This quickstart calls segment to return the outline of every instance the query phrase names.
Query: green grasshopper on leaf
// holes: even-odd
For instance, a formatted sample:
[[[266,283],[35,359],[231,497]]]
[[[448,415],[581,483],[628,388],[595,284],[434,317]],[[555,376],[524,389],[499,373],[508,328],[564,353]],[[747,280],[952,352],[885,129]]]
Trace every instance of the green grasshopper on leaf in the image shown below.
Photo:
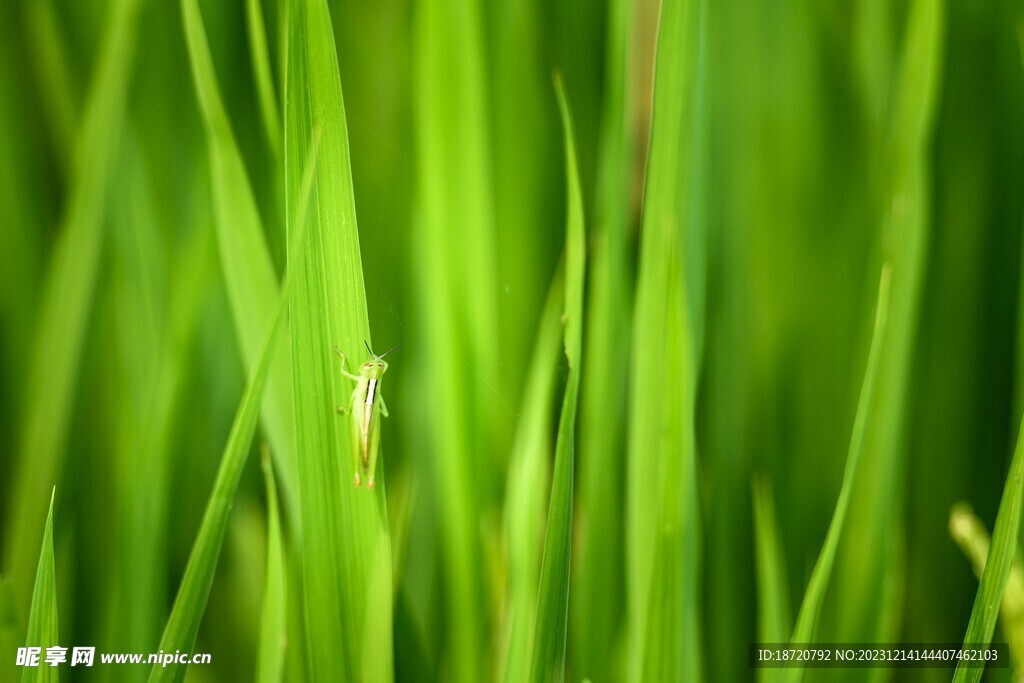
[[[348,406],[337,407],[338,413],[350,415],[351,450],[355,471],[353,484],[358,488],[361,484],[361,472],[368,477],[368,488],[375,488],[375,471],[380,439],[380,416],[388,417],[389,413],[380,391],[381,381],[388,367],[383,358],[401,346],[401,344],[378,356],[370,349],[368,342],[363,341],[372,358],[361,366],[358,376],[350,373],[345,369],[345,356],[336,345],[333,350],[341,357],[341,374],[357,383]]]

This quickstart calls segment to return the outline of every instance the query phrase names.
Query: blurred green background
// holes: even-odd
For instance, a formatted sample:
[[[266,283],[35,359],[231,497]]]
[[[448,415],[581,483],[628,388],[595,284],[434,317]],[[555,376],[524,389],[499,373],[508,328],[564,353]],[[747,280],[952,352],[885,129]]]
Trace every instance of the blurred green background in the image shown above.
[[[329,9],[347,121],[366,306],[377,351],[405,342],[389,359],[381,464],[385,498],[394,591],[366,608],[391,614],[394,677],[400,680],[513,680],[530,672],[514,654],[515,605],[534,606],[565,362],[556,373],[543,310],[565,243],[566,191],[563,134],[551,74],[560,71],[572,110],[587,232],[587,292],[576,466],[566,677],[596,681],[665,679],[752,680],[746,645],[768,633],[787,639],[836,504],[866,363],[882,263],[894,267],[891,309],[862,459],[815,638],[824,641],[961,641],[979,582],[947,529],[951,506],[966,500],[989,529],[993,526],[1024,401],[1020,239],[1024,207],[1024,92],[1018,3],[957,0],[858,1],[540,0],[329,0]],[[0,680],[15,680],[14,647],[23,643],[47,503],[56,485],[53,533],[61,643],[117,652],[156,651],[196,535],[249,368],[226,284],[208,147],[179,3],[153,0],[4,0],[0,5],[0,556]],[[287,13],[323,0],[201,1],[199,5],[226,114],[255,198],[267,252],[279,278],[287,262],[284,121]],[[270,428],[266,408],[237,494],[195,650],[213,653],[212,665],[189,667],[188,681],[250,680],[256,673],[267,558],[267,501],[258,454]],[[303,623],[319,600],[303,590],[296,477],[278,470],[288,583],[284,680],[344,678],[308,661]],[[781,574],[769,597],[755,544],[752,486],[772,492]],[[945,680],[949,670],[843,672],[847,680]],[[676,595],[648,572],[663,550],[682,553]],[[70,680],[141,680],[147,667],[100,667]],[[667,281],[656,274],[660,206],[671,216]],[[652,621],[648,590],[686,616],[677,628]],[[676,669],[649,669],[651,634],[664,634]],[[682,532],[655,540],[656,511],[677,508]],[[255,34],[266,39],[270,80],[260,80]],[[650,299],[660,283],[682,287],[660,310]],[[351,520],[339,520],[338,539],[351,543]],[[350,487],[348,454],[340,453],[343,486]],[[336,340],[322,339],[325,364]]]

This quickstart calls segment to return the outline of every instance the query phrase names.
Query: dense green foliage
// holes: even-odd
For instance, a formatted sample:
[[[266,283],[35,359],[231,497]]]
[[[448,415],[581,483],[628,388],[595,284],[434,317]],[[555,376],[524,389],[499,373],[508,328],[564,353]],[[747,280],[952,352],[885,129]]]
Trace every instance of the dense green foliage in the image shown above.
[[[1016,665],[1024,661],[1024,595],[1018,545],[1024,501],[1024,282],[1020,237],[1024,214],[1024,11],[1014,3],[959,0],[610,0],[586,4],[560,0],[177,0],[7,0],[0,3],[0,554],[0,682],[21,680],[14,653],[22,645],[96,646],[97,653],[210,652],[211,664],[163,667],[95,665],[99,680],[539,681],[776,680],[746,665],[751,641],[1010,641]],[[366,359],[364,340],[379,351],[401,344],[379,389],[386,403],[375,489],[353,486],[350,420],[336,412],[353,394],[330,349],[340,347],[352,372]],[[950,669],[786,672],[789,680],[949,680]],[[28,671],[27,680],[93,680],[68,665]]]

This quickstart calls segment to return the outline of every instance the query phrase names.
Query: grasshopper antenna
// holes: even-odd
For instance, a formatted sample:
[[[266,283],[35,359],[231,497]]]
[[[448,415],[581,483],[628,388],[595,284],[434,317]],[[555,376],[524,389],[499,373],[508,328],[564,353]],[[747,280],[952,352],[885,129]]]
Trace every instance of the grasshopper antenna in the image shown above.
[[[390,349],[380,356],[379,355],[378,359],[382,359],[383,358],[392,352],[400,348],[404,345],[404,342],[403,342]]]
[[[364,344],[372,357],[378,360],[383,358],[392,352],[400,348],[405,344],[403,342],[390,349],[383,354],[379,355],[379,356],[374,353],[365,339]]]

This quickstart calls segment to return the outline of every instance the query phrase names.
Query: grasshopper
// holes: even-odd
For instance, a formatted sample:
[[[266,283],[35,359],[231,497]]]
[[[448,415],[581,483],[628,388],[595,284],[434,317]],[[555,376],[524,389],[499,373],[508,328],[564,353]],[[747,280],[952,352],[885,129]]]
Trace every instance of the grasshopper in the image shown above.
[[[355,470],[354,479],[355,488],[361,486],[361,472],[368,476],[367,488],[375,489],[375,470],[380,438],[380,415],[388,418],[389,414],[380,391],[381,381],[389,365],[382,359],[403,345],[400,344],[379,356],[373,353],[366,341],[363,341],[372,359],[362,364],[358,376],[346,370],[344,353],[335,345],[334,350],[341,358],[340,372],[344,376],[356,382],[356,386],[352,394],[349,405],[336,408],[339,414],[350,414],[351,451]]]

